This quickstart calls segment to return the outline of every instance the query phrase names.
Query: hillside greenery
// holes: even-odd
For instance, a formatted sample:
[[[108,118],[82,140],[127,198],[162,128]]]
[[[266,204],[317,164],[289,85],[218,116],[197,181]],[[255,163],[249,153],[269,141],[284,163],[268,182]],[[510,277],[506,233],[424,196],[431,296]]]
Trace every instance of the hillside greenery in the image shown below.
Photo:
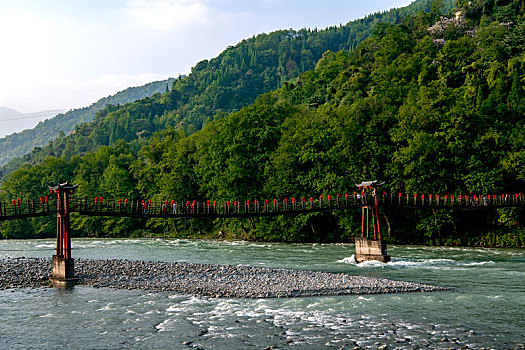
[[[282,30],[271,33],[254,36],[224,50],[218,57],[196,63],[188,77],[179,77],[170,87],[170,91],[165,93],[165,84],[159,85],[158,94],[148,94],[147,98],[124,105],[121,99],[101,100],[87,110],[73,111],[40,125],[33,130],[13,135],[9,138],[15,143],[2,144],[0,139],[0,166],[6,160],[25,152],[24,156],[14,159],[0,169],[0,180],[25,163],[36,164],[50,156],[70,158],[74,155],[83,155],[102,146],[114,145],[116,141],[121,139],[132,143],[133,150],[138,150],[154,133],[170,126],[181,127],[189,134],[194,133],[215,118],[219,118],[253,103],[259,95],[277,89],[285,82],[296,78],[305,71],[312,70],[325,51],[350,51],[370,35],[376,23],[395,23],[410,14],[420,11],[439,13],[450,8],[453,0],[438,1],[433,4],[430,0],[419,0],[406,7],[373,14],[345,25],[331,27],[321,30]],[[37,141],[55,139],[45,146]],[[83,123],[92,120],[94,112],[98,112],[93,122]]]
[[[37,154],[42,151],[42,147],[46,146],[49,142],[58,139],[63,139],[65,135],[69,134],[74,130],[77,125],[90,122],[94,120],[96,113],[100,111],[109,105],[117,106],[122,105],[139,100],[157,93],[163,93],[173,82],[175,78],[172,78],[161,81],[156,81],[137,87],[131,87],[110,96],[102,98],[88,107],[71,110],[65,113],[58,114],[54,117],[41,122],[33,128],[29,129],[0,138],[0,167],[14,159],[4,170],[8,172],[7,169],[14,170],[21,164],[31,159],[30,153]]]
[[[458,9],[443,18],[437,13],[417,13],[396,24],[376,24],[372,36],[351,51],[325,52],[312,70],[282,84],[280,88],[257,97],[254,103],[237,111],[207,120],[200,131],[194,132],[178,122],[140,141],[125,142],[125,137],[117,137],[114,143],[83,155],[48,157],[33,166],[21,166],[3,182],[0,192],[2,199],[38,197],[44,193],[48,185],[67,180],[80,184],[78,196],[116,198],[142,198],[156,200],[241,200],[307,197],[349,192],[362,180],[381,179],[387,182],[386,191],[409,193],[462,194],[525,193],[525,5],[520,1],[477,0],[458,2]],[[274,218],[181,221],[177,220],[139,220],[78,217],[72,220],[78,236],[126,236],[143,234],[224,236],[255,240],[294,242],[347,242],[360,231],[360,212],[350,210],[345,212],[315,213],[292,218],[285,216]],[[403,243],[511,246],[525,246],[524,209],[485,211],[408,210],[392,209],[384,213],[392,226],[391,241]],[[50,218],[7,222],[0,228],[4,237],[43,236],[54,232],[54,220]],[[168,93],[154,98],[169,99],[176,87]]]

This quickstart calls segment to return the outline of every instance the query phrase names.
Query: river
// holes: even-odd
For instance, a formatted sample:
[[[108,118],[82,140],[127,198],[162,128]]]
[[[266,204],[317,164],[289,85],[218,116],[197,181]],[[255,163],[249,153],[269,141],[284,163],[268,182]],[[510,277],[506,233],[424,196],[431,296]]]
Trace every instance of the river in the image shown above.
[[[154,293],[91,287],[79,285],[67,290],[48,288],[32,290],[0,290],[0,349],[46,349],[63,348],[86,349],[274,349],[281,348],[314,349],[327,348],[416,349],[424,347],[436,349],[466,348],[525,349],[525,250],[407,246],[388,246],[392,262],[385,264],[377,262],[355,264],[353,257],[354,246],[347,244],[290,244],[167,239],[73,239],[73,258],[175,261],[291,268],[364,275],[431,284],[453,288],[448,292],[275,299],[226,299],[179,295],[169,292]],[[1,240],[0,257],[51,257],[54,251],[54,240]]]

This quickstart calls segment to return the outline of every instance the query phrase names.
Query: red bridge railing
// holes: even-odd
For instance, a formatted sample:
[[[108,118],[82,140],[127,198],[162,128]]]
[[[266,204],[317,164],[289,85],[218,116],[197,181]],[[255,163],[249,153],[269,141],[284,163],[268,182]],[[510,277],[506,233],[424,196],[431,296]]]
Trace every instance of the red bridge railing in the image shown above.
[[[350,195],[344,195],[292,198],[266,200],[224,201],[182,201],[166,200],[162,201],[117,199],[106,200],[101,198],[91,200],[84,198],[72,200],[71,211],[86,215],[100,215],[158,217],[166,216],[171,217],[231,217],[294,214],[342,209],[354,207],[373,206],[376,198],[366,193],[355,193]],[[384,192],[378,195],[378,202],[379,206],[414,208],[461,209],[470,209],[474,210],[496,208],[525,206],[525,196],[521,194],[487,195],[443,195],[397,194]]]
[[[0,202],[0,220],[5,220],[14,219],[35,217],[51,215],[57,213],[57,200],[53,197],[42,197],[38,200],[28,200],[14,199],[9,202]]]
[[[71,212],[75,212],[81,215],[102,216],[149,217],[229,217],[264,216],[308,213],[374,205],[375,197],[365,192],[342,195],[261,200],[229,200],[221,201],[211,200],[199,201],[195,200],[187,201],[176,201],[172,200],[154,201],[143,199],[107,199],[99,197],[89,199],[72,196],[69,203]],[[453,195],[390,193],[383,192],[378,195],[378,205],[385,207],[423,208],[471,210],[525,206],[525,195],[521,193],[515,194],[485,195]],[[9,202],[0,202],[0,220],[6,220],[51,215],[57,213],[57,204],[55,196],[43,197],[37,200],[13,200]]]

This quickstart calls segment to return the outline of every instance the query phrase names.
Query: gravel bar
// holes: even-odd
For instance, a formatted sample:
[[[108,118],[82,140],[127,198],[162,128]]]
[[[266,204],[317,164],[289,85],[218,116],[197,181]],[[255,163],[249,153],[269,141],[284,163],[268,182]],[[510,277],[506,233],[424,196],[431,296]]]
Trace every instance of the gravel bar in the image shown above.
[[[151,291],[170,291],[183,294],[217,297],[256,298],[277,298],[315,296],[415,292],[431,292],[449,290],[447,288],[415,283],[337,273],[320,272],[289,269],[173,262],[75,259],[75,272],[79,284],[91,285],[96,288],[105,287],[123,289],[137,289]],[[28,258],[0,258],[0,290],[50,287],[51,264],[51,259]]]

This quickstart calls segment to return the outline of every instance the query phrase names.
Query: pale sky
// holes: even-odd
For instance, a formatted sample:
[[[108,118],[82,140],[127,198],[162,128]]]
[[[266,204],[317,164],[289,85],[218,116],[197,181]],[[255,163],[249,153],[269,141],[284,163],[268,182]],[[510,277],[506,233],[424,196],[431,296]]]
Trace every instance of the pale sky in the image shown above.
[[[375,12],[408,5],[412,0],[161,0],[0,0],[0,106],[10,107],[23,113],[54,109],[71,109],[87,106],[99,99],[129,87],[188,73],[197,62],[215,57],[228,46],[257,34],[282,29],[321,28],[342,24]]]

